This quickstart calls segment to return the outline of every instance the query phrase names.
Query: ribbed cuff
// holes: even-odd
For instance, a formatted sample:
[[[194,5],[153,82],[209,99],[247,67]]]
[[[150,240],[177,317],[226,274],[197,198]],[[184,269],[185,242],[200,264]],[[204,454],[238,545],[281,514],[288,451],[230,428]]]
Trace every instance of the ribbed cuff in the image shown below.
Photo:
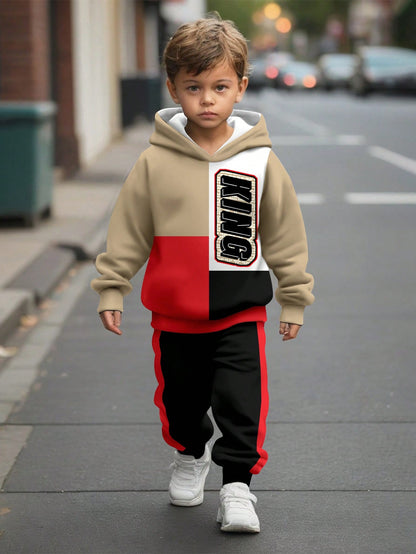
[[[100,300],[99,305],[97,311],[100,313],[107,310],[114,310],[123,311],[123,296],[118,288],[107,288],[100,292]]]
[[[304,306],[289,305],[284,305],[281,310],[280,321],[287,323],[291,323],[299,325],[303,325]]]

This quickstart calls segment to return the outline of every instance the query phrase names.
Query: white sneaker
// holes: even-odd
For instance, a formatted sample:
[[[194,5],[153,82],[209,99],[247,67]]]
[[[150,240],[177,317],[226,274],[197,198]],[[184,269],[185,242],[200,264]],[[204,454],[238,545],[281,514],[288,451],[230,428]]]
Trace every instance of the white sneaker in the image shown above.
[[[254,508],[257,499],[250,491],[248,486],[244,483],[239,482],[235,482],[224,485],[220,491],[220,505],[217,517],[217,522],[221,524],[221,531],[228,532],[237,532],[256,533],[260,532],[260,527],[259,520]]]
[[[206,445],[204,454],[201,458],[197,459],[192,456],[182,455],[176,450],[174,454],[173,471],[169,487],[169,497],[172,504],[180,506],[195,506],[202,503],[204,496],[204,485],[210,466],[211,459],[209,447]]]

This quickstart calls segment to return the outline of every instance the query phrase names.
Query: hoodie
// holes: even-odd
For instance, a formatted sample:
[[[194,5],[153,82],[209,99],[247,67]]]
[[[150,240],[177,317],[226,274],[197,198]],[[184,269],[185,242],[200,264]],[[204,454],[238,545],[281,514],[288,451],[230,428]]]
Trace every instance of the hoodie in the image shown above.
[[[150,139],[151,146],[142,153],[124,183],[109,223],[106,251],[97,257],[96,266],[101,276],[92,281],[92,288],[100,295],[99,312],[106,310],[123,310],[123,297],[132,290],[131,279],[147,261],[141,296],[144,306],[152,311],[152,326],[160,330],[185,333],[197,333],[217,331],[241,322],[266,320],[265,306],[273,297],[269,267],[278,279],[276,298],[282,307],[280,320],[302,325],[304,307],[313,302],[313,277],[306,272],[307,256],[307,243],[301,211],[289,176],[272,150],[264,118],[260,113],[235,109],[228,122],[234,129],[232,137],[212,156],[190,139],[185,130],[186,118],[180,108],[168,108],[157,112],[155,119],[155,129]]]

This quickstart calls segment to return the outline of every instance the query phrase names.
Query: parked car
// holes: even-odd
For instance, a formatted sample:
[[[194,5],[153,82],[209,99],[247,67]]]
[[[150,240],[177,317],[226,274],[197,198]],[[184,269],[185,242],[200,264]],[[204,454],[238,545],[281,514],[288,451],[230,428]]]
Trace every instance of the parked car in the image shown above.
[[[331,54],[325,54],[320,57],[317,64],[318,74],[318,85],[328,90],[339,88],[348,88],[357,62],[357,57],[352,54],[335,53]]]
[[[294,60],[294,56],[292,53],[285,51],[273,51],[268,54],[266,58],[268,63],[273,66],[280,70],[283,67],[288,63]]]
[[[272,86],[273,82],[276,77],[278,73],[277,68],[269,63],[266,57],[259,57],[250,60],[249,89],[258,89]]]
[[[359,96],[364,96],[373,91],[383,90],[390,91],[411,91],[416,92],[416,51],[408,49],[392,47],[377,47],[367,46],[361,48],[358,53],[358,60],[351,81],[351,87],[354,93]]]
[[[282,51],[275,52],[270,52],[258,57],[252,58],[250,62],[251,69],[249,79],[249,85],[251,89],[261,88],[265,87],[276,86],[276,80],[280,71],[289,61],[293,60],[293,54]]]
[[[307,62],[293,61],[289,62],[280,69],[279,74],[276,80],[277,86],[289,90],[300,89],[311,90],[317,87],[317,70],[315,65]]]

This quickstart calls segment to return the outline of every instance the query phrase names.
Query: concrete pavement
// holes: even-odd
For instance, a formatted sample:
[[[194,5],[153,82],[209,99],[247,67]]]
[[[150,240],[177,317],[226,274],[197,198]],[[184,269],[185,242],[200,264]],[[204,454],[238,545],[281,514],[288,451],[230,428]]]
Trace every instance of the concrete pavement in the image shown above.
[[[155,386],[149,314],[141,307],[138,292],[143,272],[134,279],[135,291],[126,298],[122,338],[104,332],[95,314],[97,298],[88,285],[95,272],[90,261],[80,260],[71,266],[71,272],[50,294],[37,326],[27,332],[18,353],[2,368],[0,390],[9,390],[9,397],[0,400],[4,423],[0,435],[2,493],[0,497],[0,550],[9,553],[78,554],[248,553],[317,554],[412,554],[416,553],[415,444],[412,326],[401,326],[400,336],[391,333],[390,320],[382,317],[386,299],[372,307],[371,319],[353,317],[354,289],[366,277],[355,268],[354,279],[348,273],[352,268],[334,266],[333,260],[350,244],[349,235],[359,228],[360,213],[341,218],[343,207],[319,208],[305,205],[304,210],[317,278],[318,303],[310,310],[298,341],[283,345],[277,335],[278,307],[272,302],[267,323],[270,406],[266,446],[271,458],[262,473],[252,481],[262,526],[260,536],[222,535],[215,521],[221,473],[213,466],[207,481],[205,503],[197,508],[185,509],[169,506],[166,492],[172,451],[162,442],[157,410],[152,403]],[[115,161],[110,167],[97,166],[82,178],[92,188],[97,178],[100,191],[116,182]],[[347,275],[351,295],[339,295],[339,275]],[[401,215],[402,237],[411,226],[413,212]],[[332,229],[322,249],[322,229]],[[333,305],[339,303],[343,309],[334,314]],[[117,155],[129,148],[124,141]],[[32,383],[23,393],[22,381]],[[131,164],[127,158],[121,173]]]
[[[7,355],[13,352],[15,343],[23,340],[19,335],[11,337],[21,326],[23,317],[30,315],[42,318],[44,310],[40,309],[69,271],[75,271],[80,261],[94,259],[104,244],[108,219],[122,182],[142,150],[147,147],[151,126],[146,122],[141,122],[127,131],[121,139],[117,140],[86,169],[78,173],[73,179],[64,181],[57,179],[53,192],[52,217],[41,221],[35,228],[25,228],[16,224],[12,225],[2,222],[0,229],[0,248],[2,263],[0,275],[0,345],[3,349],[0,356],[0,422],[4,420],[14,402],[23,396],[23,391],[27,391],[31,383],[30,379],[23,384],[19,382],[19,394],[16,395],[16,378],[9,369]],[[32,321],[28,319],[24,324],[30,326]],[[11,363],[15,365],[17,357]],[[20,334],[25,334],[21,327]]]

